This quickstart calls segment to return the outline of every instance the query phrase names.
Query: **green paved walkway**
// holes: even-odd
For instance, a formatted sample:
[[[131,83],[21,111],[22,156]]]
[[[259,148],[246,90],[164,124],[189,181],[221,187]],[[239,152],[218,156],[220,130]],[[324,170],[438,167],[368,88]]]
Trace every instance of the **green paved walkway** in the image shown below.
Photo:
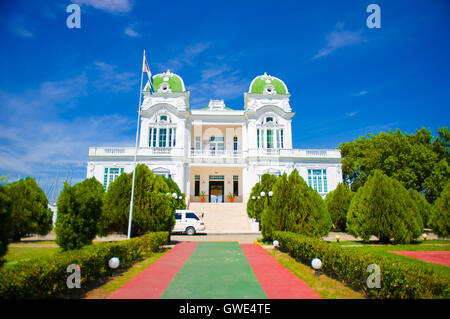
[[[253,298],[257,299],[268,298],[256,277],[249,264],[240,246],[237,242],[200,242],[196,249],[185,264],[175,276],[168,287],[163,293],[162,298],[169,299],[179,298],[218,299],[234,299]]]

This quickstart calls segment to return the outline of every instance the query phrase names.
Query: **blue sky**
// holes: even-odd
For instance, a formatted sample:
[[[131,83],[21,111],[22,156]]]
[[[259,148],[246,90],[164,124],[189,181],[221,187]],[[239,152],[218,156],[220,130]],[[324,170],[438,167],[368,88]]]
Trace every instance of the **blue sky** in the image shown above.
[[[150,68],[154,74],[169,69],[183,77],[186,87],[191,93],[191,108],[205,107],[210,99],[224,99],[228,107],[243,109],[243,96],[253,78],[266,72],[282,79],[291,93],[291,106],[296,114],[293,121],[294,148],[333,148],[364,135],[398,128],[411,134],[423,126],[436,132],[438,127],[449,126],[450,110],[450,2],[443,0],[415,1],[220,1],[198,1],[76,0],[70,1],[1,1],[0,9],[0,175],[10,175],[10,181],[29,175],[38,179],[47,192],[58,174],[60,182],[68,176],[74,182],[80,182],[86,175],[86,158],[89,146],[134,146],[139,84],[143,49],[147,51]],[[81,29],[67,29],[66,24],[66,6],[77,2],[81,7]],[[368,29],[366,8],[372,2],[381,7],[381,29]]]

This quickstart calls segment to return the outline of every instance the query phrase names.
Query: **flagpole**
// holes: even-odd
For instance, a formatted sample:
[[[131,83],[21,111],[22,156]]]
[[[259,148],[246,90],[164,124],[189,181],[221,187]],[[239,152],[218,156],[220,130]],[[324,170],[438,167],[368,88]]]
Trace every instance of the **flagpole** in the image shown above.
[[[138,144],[140,117],[141,103],[142,95],[142,91],[143,73],[141,69],[141,79],[139,95],[138,119],[137,122],[136,141],[134,159],[134,166],[132,180],[132,188],[131,193],[130,208],[129,213],[128,234],[128,239],[132,238],[131,237],[132,218],[133,214],[133,205],[134,195],[135,177],[137,157]],[[143,65],[145,62],[145,51],[144,49],[143,56]]]

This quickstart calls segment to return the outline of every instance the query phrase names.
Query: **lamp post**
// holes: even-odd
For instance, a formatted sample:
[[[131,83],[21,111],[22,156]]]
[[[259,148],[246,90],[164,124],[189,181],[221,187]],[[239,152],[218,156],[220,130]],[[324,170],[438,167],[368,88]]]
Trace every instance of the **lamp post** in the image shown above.
[[[319,270],[321,269],[322,265],[322,263],[320,259],[318,258],[314,258],[311,263],[312,268],[315,270],[315,276],[319,276]]]

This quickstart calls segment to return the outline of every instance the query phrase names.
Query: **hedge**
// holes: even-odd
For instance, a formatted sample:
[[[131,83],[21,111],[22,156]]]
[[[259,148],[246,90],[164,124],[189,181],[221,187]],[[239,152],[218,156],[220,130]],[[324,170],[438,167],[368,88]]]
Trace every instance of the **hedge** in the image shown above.
[[[312,259],[317,258],[321,259],[323,273],[347,284],[357,290],[363,291],[369,298],[392,298],[403,299],[407,298],[418,299],[441,298],[450,298],[450,280],[430,270],[418,266],[400,262],[395,258],[380,256],[371,253],[363,252],[331,244],[327,242],[288,232],[275,232],[274,238],[279,241],[281,250],[288,252],[295,259],[309,265]],[[367,280],[370,274],[366,271],[369,264],[376,264],[380,267],[381,275],[381,288],[368,289]]]
[[[117,256],[120,260],[120,267],[128,266],[133,262],[150,255],[155,251],[163,244],[167,243],[169,236],[168,232],[156,232],[128,240],[117,242],[110,242],[87,246],[81,249],[58,253],[52,256],[39,258],[21,262],[13,266],[0,269],[0,298],[23,299],[46,298],[63,297],[65,292],[69,290],[66,283],[67,277],[71,274],[66,271],[69,264],[78,264],[81,268],[81,288],[86,283],[106,277],[110,275],[111,271],[108,266],[109,259]]]

